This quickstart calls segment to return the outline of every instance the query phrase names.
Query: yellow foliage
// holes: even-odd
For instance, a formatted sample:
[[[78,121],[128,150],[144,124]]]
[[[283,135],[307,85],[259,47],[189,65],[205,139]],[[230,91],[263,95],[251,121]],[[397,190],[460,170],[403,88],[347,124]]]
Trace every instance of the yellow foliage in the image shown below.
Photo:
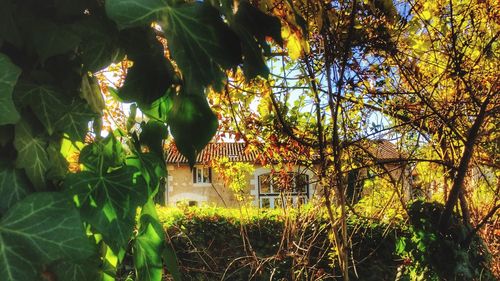
[[[235,196],[237,200],[241,202],[245,201],[248,197],[246,193],[247,182],[247,178],[252,174],[254,169],[253,165],[249,163],[239,162],[234,162],[230,161],[227,157],[223,157],[218,159],[212,163],[213,168],[222,179],[224,183],[229,189],[233,191]]]
[[[430,20],[432,17],[432,15],[430,11],[426,10],[424,10],[421,14],[422,19],[426,20]]]
[[[287,48],[289,57],[294,60],[300,58],[300,56],[309,52],[309,45],[307,41],[302,37],[300,33],[291,29],[288,25],[284,25],[282,28],[281,34],[284,40],[286,48]]]

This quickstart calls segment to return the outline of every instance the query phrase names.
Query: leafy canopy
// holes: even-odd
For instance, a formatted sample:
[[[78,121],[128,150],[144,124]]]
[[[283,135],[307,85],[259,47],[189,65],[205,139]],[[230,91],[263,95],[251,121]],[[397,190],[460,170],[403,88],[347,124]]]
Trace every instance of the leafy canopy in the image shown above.
[[[218,127],[217,117],[210,108],[205,92],[209,89],[221,90],[226,82],[226,72],[241,67],[247,79],[269,75],[264,56],[270,54],[270,40],[282,45],[281,20],[245,1],[239,3],[239,8],[228,0],[203,2],[151,0],[76,0],[22,1],[0,0],[0,137],[0,279],[10,281],[43,280],[52,276],[58,280],[113,280],[130,244],[132,248],[137,280],[160,280],[165,262],[169,271],[178,278],[175,255],[167,244],[156,214],[153,199],[166,172],[163,154],[163,143],[170,129],[181,152],[193,163],[197,153],[210,141]],[[133,103],[128,128],[111,131],[104,139],[101,135],[103,115],[109,114],[94,73],[112,64],[125,60],[131,66],[122,85],[113,91],[119,100]],[[148,117],[140,125],[134,122],[137,107]],[[139,225],[136,233],[136,213],[139,208]]]

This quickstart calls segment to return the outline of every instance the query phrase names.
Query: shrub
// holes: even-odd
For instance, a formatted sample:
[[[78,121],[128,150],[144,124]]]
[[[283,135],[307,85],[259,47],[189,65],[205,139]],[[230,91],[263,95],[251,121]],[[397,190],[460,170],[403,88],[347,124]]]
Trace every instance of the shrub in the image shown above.
[[[468,239],[470,228],[464,225],[455,215],[452,219],[452,225],[448,233],[439,233],[438,228],[440,215],[444,209],[444,205],[437,203],[428,203],[421,201],[416,201],[409,207],[410,224],[407,230],[407,235],[397,240],[396,252],[404,258],[406,262],[401,268],[402,280],[496,280],[488,269],[488,265],[490,257],[479,236],[474,235],[469,244]]]
[[[177,255],[183,280],[341,280],[339,268],[335,258],[335,248],[329,238],[330,224],[320,209],[310,207],[297,210],[266,210],[251,208],[241,210],[210,207],[158,208],[159,218],[163,225]],[[386,280],[495,280],[487,268],[488,255],[479,238],[475,236],[469,246],[465,247],[461,243],[467,235],[468,231],[454,216],[452,231],[444,236],[437,232],[437,225],[442,205],[417,201],[409,209],[410,217],[408,222],[400,221],[390,223],[358,218],[351,216],[348,221],[351,251],[350,276],[351,280],[375,281]]]
[[[328,237],[328,221],[313,211],[288,210],[285,216],[283,210],[271,210],[261,211],[254,209],[237,210],[207,207],[203,208],[190,207],[183,210],[177,209],[163,208],[159,210],[160,219],[164,224],[177,255],[184,280],[291,280],[293,275],[295,280],[335,280],[340,277],[339,271],[331,257],[334,249]],[[386,225],[357,220],[349,224],[350,233],[354,233],[352,247],[354,258],[357,262],[351,271],[353,279],[366,280],[387,280],[394,279],[397,266],[396,258],[393,254],[396,236],[394,231],[387,231]]]

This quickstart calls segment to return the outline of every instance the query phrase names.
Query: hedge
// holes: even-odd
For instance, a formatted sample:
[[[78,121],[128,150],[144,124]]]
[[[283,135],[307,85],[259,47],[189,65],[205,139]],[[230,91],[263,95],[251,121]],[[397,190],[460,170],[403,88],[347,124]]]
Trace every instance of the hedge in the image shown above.
[[[196,207],[174,208],[158,207],[159,217],[174,250],[177,255],[182,280],[342,280],[335,256],[335,248],[329,237],[330,226],[323,212],[316,209],[287,210],[231,209],[211,207]],[[478,237],[474,237],[473,242],[467,247],[460,246],[456,236],[442,237],[436,233],[432,227],[433,223],[422,218],[435,217],[431,213],[440,211],[438,204],[420,203],[411,205],[410,212],[411,218],[407,221],[398,221],[390,224],[350,217],[348,225],[351,241],[350,279],[356,280],[496,280],[488,269],[489,256]],[[464,232],[457,220],[453,232]],[[164,280],[172,280],[167,273]]]

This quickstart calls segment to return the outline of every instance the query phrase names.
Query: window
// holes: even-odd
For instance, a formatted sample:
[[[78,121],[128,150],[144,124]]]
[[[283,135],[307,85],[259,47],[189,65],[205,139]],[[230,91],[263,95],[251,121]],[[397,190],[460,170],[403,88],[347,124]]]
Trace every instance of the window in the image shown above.
[[[294,176],[295,180],[295,184],[293,186],[293,190],[295,193],[302,194],[307,194],[308,192],[308,187],[309,179],[308,175],[304,174],[298,174]]]
[[[211,168],[209,167],[199,166],[195,166],[193,170],[193,183],[211,183],[211,178],[212,180],[211,173]]]
[[[309,184],[309,178],[307,174],[290,173],[281,177],[273,176],[269,173],[263,174],[258,177],[259,199],[259,206],[262,208],[271,208],[284,207],[283,204],[297,206],[306,203],[308,198]]]

